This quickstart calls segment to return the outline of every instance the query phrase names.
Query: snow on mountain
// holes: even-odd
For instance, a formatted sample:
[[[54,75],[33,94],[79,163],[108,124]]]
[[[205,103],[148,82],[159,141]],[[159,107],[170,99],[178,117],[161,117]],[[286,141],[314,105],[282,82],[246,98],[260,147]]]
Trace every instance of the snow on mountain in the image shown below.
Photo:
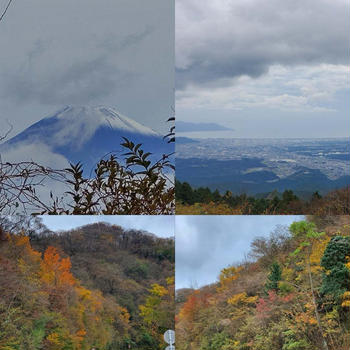
[[[116,130],[127,133],[143,134],[149,136],[157,137],[161,136],[151,129],[121,114],[113,108],[103,107],[77,107],[67,106],[57,112],[42,119],[25,130],[7,142],[7,144],[12,144],[16,142],[29,140],[36,141],[45,141],[45,143],[55,147],[67,144],[67,142],[79,148],[83,147],[86,142],[101,128]]]
[[[135,143],[142,143],[145,150],[152,153],[153,159],[159,158],[163,154],[173,151],[173,145],[169,145],[162,139],[162,135],[130,118],[123,115],[113,108],[101,106],[95,107],[80,106],[82,107],[67,106],[52,115],[47,116],[26,129],[0,146],[1,153],[5,155],[29,145],[35,145],[37,149],[43,149],[43,153],[48,147],[53,154],[63,156],[70,162],[82,162],[86,170],[90,171],[99,159],[108,153],[113,152],[119,154],[123,151],[120,143],[124,141],[122,137],[126,137]],[[28,156],[35,161],[44,157],[33,154],[25,155],[23,160],[28,160]],[[11,159],[6,159],[6,161],[11,161]]]

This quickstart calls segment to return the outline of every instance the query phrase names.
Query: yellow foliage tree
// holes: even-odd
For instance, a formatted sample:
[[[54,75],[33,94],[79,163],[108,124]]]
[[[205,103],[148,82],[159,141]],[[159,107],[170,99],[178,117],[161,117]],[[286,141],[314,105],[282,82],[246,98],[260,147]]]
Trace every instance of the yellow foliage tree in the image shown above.
[[[242,293],[236,294],[231,297],[227,299],[227,303],[231,305],[244,304],[249,304],[254,305],[257,301],[258,300],[258,296],[254,296],[248,297],[245,291]]]
[[[231,266],[221,270],[221,272],[219,276],[219,286],[217,289],[218,292],[222,291],[228,288],[229,285],[239,277],[239,273],[242,269],[241,267],[237,267]]]

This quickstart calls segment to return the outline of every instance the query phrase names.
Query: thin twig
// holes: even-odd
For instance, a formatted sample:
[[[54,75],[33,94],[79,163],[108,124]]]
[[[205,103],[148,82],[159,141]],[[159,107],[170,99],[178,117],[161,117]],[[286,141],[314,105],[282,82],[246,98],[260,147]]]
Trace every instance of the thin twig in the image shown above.
[[[4,17],[10,6],[13,0],[9,0],[9,1],[6,7],[0,17],[0,23],[1,21]]]

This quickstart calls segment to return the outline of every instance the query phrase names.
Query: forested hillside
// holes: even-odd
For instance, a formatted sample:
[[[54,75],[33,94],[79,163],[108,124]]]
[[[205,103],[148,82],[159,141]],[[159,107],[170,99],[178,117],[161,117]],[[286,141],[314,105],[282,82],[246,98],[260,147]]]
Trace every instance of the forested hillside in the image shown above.
[[[192,188],[188,183],[176,181],[176,213],[188,215],[218,214],[229,215],[253,215],[262,214],[273,215],[277,214],[318,215],[349,215],[350,201],[350,187],[332,191],[322,197],[317,190],[310,198],[306,199],[290,190],[286,190],[282,193],[275,191],[264,195],[256,196],[247,196],[246,194],[234,195],[228,190],[222,195],[218,190],[212,191],[207,187]]]
[[[176,292],[177,313],[176,318],[177,350],[347,350],[350,346],[350,223],[349,217],[338,217],[310,217],[307,221],[295,222],[290,227],[289,232],[275,232],[267,239],[258,237],[252,242],[250,254],[251,261],[235,266],[228,266],[223,268],[216,283],[196,290],[180,290]]]
[[[0,244],[0,350],[34,350],[39,349],[56,350],[97,349],[102,350],[137,349],[153,350],[166,348],[161,335],[165,330],[174,327],[174,241],[170,239],[162,239],[143,231],[127,231],[118,226],[101,223],[82,227],[71,231],[55,233],[46,230],[38,232],[30,229],[26,232],[14,234],[10,232],[2,234]]]

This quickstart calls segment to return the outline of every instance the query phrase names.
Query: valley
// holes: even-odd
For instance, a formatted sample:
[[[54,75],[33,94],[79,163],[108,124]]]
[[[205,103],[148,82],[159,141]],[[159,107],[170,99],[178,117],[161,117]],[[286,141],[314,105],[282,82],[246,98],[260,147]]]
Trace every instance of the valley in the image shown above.
[[[195,187],[206,186],[213,190],[218,189],[222,192],[228,190],[236,194],[245,193],[251,195],[256,195],[276,190],[280,192],[288,189],[308,195],[316,191],[325,193],[333,189],[344,187],[350,184],[350,145],[347,139],[197,139],[187,139],[176,146],[177,157],[176,168],[177,179],[182,182],[186,181]]]

